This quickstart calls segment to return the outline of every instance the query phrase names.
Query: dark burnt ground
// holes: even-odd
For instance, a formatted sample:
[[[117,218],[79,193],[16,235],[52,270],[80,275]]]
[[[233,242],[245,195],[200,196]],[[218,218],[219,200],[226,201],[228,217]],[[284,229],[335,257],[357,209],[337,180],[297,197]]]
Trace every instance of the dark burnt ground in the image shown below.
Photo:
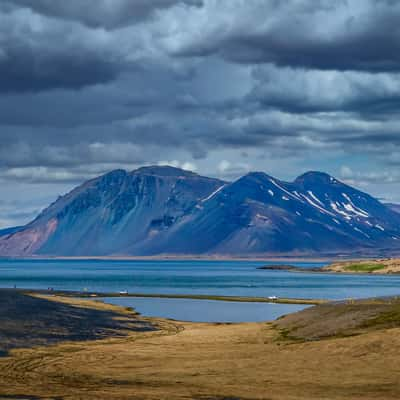
[[[5,355],[10,349],[53,344],[64,341],[79,341],[100,339],[113,336],[124,336],[130,331],[149,331],[158,329],[149,322],[142,320],[139,315],[132,313],[78,307],[54,301],[33,297],[15,290],[6,290],[0,289],[0,355]]]

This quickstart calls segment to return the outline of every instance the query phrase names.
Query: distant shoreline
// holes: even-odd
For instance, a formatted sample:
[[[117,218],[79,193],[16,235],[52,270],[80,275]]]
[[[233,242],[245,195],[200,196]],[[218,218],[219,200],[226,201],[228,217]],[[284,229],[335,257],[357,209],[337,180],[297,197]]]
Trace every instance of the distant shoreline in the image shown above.
[[[396,254],[386,255],[369,254],[361,255],[356,253],[354,254],[339,254],[303,255],[292,255],[288,254],[276,255],[230,255],[206,254],[202,255],[190,254],[166,254],[146,256],[117,255],[81,256],[67,256],[45,255],[15,256],[0,256],[0,260],[41,260],[45,261],[52,260],[90,260],[133,261],[233,261],[256,262],[284,262],[288,263],[293,262],[317,262],[330,264],[344,262],[376,259],[383,258],[396,258]]]
[[[216,255],[215,256],[209,255],[205,256],[191,255],[168,255],[146,256],[41,256],[0,256],[0,260],[41,260],[45,261],[52,260],[100,260],[123,261],[237,261],[260,262],[324,262],[329,263],[335,260],[351,260],[355,258],[337,257],[331,257],[283,256],[258,256],[222,256]]]

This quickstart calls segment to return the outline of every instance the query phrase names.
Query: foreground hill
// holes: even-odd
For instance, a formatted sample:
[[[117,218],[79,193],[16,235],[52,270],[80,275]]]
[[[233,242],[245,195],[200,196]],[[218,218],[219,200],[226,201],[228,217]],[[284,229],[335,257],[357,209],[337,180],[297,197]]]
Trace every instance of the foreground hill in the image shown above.
[[[234,255],[325,254],[329,253],[365,251],[394,251],[399,248],[400,230],[400,215],[369,195],[353,188],[324,173],[318,172],[309,172],[299,177],[293,182],[283,182],[261,172],[250,173],[231,183],[198,175],[194,173],[171,167],[146,167],[130,172],[117,170],[87,182],[60,198],[41,213],[34,221],[23,227],[0,233],[0,255],[10,256],[39,254],[72,256],[97,255],[214,254]]]
[[[288,400],[354,400],[399,400],[400,394],[398,354],[400,350],[400,304],[397,298],[362,300],[316,306],[273,322],[232,324],[196,323],[172,321],[140,317],[118,307],[82,300],[52,296],[47,298],[46,310],[51,311],[49,316],[43,316],[34,309],[28,326],[19,316],[26,315],[36,303],[15,299],[15,306],[11,309],[4,307],[4,313],[9,319],[8,329],[1,327],[6,336],[0,335],[0,348],[6,344],[5,339],[25,341],[28,347],[32,335],[48,343],[54,338],[58,341],[68,341],[57,345],[11,350],[8,357],[0,357],[0,399],[129,400],[229,400],[283,399]],[[154,332],[135,328],[138,319],[159,329]],[[45,336],[42,324],[52,316],[56,319],[50,323],[55,330]],[[115,338],[91,339],[110,335],[110,322]],[[31,326],[39,328],[39,332],[33,332]]]

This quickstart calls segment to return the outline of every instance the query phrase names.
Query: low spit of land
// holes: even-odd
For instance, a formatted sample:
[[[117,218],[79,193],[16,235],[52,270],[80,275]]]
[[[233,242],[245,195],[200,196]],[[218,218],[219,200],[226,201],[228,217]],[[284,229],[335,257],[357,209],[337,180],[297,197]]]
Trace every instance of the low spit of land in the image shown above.
[[[346,399],[372,400],[400,398],[400,327],[400,298],[361,300],[321,304],[271,322],[234,324],[192,323],[142,317],[129,309],[86,299],[0,290],[0,345],[4,352],[0,360],[0,399],[47,399],[68,400],[77,399],[144,400],[155,399],[228,400],[283,399],[287,400]]]
[[[258,297],[236,296],[209,295],[195,294],[159,294],[139,293],[117,292],[95,292],[50,290],[19,290],[20,293],[43,295],[55,295],[64,297],[81,298],[88,298],[93,299],[97,297],[105,298],[118,297],[137,297],[144,298],[179,299],[207,300],[236,302],[256,302],[267,303],[309,305],[314,305],[326,303],[328,301],[323,299],[301,298],[286,298],[273,296],[269,297]]]
[[[284,270],[294,272],[307,272],[330,273],[345,273],[352,274],[356,273],[363,274],[367,273],[372,274],[400,274],[400,258],[383,258],[385,259],[363,260],[353,260],[337,262],[332,263],[321,268],[317,267],[305,269],[291,265],[267,265],[259,268],[259,269],[272,270]]]

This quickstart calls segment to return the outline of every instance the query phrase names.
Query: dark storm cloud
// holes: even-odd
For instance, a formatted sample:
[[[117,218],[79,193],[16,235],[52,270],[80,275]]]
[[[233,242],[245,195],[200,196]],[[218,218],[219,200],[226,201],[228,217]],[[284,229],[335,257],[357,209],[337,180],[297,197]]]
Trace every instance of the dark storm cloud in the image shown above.
[[[103,33],[94,31],[69,23],[58,23],[36,15],[28,10],[16,9],[9,12],[0,12],[0,92],[20,92],[49,90],[55,88],[72,88],[76,89],[99,83],[109,82],[115,78],[121,70],[123,61],[116,50],[111,47],[111,38]]]
[[[287,66],[326,70],[393,71],[400,71],[400,6],[398,2],[368,0],[364,1],[321,0],[317,1],[255,1],[236,3],[230,7],[226,1],[212,2],[213,6],[210,11],[216,14],[210,24],[196,34],[197,27],[187,27],[186,38],[182,35],[180,42],[174,44],[171,48],[175,53],[184,56],[204,56],[212,54],[219,54],[226,59],[234,62],[255,64],[260,63],[272,63],[278,66]],[[228,15],[223,12],[224,8],[232,12]]]
[[[400,73],[378,73],[325,71],[285,68],[279,68],[270,66],[258,67],[253,70],[254,86],[247,98],[250,101],[257,102],[264,108],[271,107],[293,113],[333,112],[342,111],[363,113],[366,118],[376,118],[382,115],[398,112],[400,103]]]
[[[66,1],[44,0],[9,0],[10,3],[15,5],[29,8],[38,13],[51,17],[76,21],[84,24],[90,27],[112,29],[133,23],[142,21],[152,16],[155,11],[165,9],[177,5],[202,6],[202,0],[70,0]]]
[[[263,152],[264,159],[290,157],[301,159],[307,152],[336,153],[367,152],[377,157],[396,151],[400,145],[399,107],[400,103],[400,3],[385,1],[321,1],[164,0],[112,0],[92,1],[13,0],[0,6],[0,169],[0,176],[9,181],[50,182],[74,182],[120,165],[130,166],[166,160],[201,160],[214,152],[253,150]]]
[[[55,51],[50,56],[47,54],[37,54],[34,49],[23,45],[19,47],[6,49],[6,60],[0,62],[0,92],[11,92],[42,91],[47,89],[60,88],[74,88],[78,89],[90,85],[113,80],[117,76],[117,71],[114,66],[99,54],[88,55],[82,52],[82,58],[75,54],[69,55],[66,53]]]

